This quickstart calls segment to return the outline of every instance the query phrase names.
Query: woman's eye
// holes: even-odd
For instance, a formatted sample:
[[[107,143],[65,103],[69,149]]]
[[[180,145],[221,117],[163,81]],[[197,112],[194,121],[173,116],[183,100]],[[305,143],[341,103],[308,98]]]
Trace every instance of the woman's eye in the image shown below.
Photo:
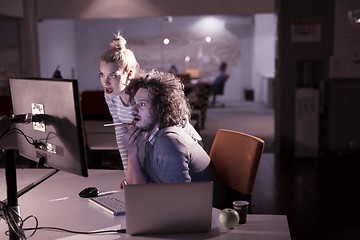
[[[145,106],[145,103],[143,102],[139,104],[141,105],[139,106]]]
[[[100,72],[99,75],[99,77],[104,77],[104,74]]]
[[[119,76],[115,74],[113,74],[109,76],[112,78],[117,78]]]

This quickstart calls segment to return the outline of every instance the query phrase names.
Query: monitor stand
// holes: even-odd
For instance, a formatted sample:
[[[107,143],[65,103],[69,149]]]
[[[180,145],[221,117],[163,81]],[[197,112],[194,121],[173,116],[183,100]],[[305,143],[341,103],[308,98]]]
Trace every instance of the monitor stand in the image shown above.
[[[19,221],[20,213],[20,208],[18,204],[18,198],[26,193],[44,181],[52,176],[59,171],[55,169],[37,181],[28,185],[22,189],[17,193],[17,189],[16,164],[14,150],[7,150],[5,153],[5,172],[6,178],[7,194],[7,198],[5,201],[7,202],[7,206],[13,209],[19,217],[14,216],[15,220]],[[13,229],[9,225],[9,240],[19,240],[20,238]]]
[[[7,205],[11,208],[18,214],[20,214],[18,203],[17,194],[17,185],[16,170],[16,166],[15,159],[13,154],[13,150],[7,150],[5,154],[5,174],[6,178],[7,194]],[[9,227],[9,239],[19,239],[19,236],[14,232],[10,226]],[[9,155],[11,154],[12,156]]]

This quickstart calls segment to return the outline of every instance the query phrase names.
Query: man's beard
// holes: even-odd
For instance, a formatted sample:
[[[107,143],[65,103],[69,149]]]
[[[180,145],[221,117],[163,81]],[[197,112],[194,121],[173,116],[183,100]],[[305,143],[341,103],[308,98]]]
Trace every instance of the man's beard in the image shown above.
[[[158,124],[158,120],[156,119],[152,119],[154,120],[150,123],[142,127],[140,127],[141,131],[149,132],[154,130],[155,126]]]

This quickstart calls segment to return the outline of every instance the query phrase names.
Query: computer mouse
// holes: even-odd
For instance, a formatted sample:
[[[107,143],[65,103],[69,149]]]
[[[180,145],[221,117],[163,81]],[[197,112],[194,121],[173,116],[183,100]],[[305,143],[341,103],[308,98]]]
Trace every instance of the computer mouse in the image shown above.
[[[90,187],[83,189],[80,193],[79,191],[79,196],[83,198],[87,198],[94,197],[98,196],[99,192],[99,189],[95,187]]]

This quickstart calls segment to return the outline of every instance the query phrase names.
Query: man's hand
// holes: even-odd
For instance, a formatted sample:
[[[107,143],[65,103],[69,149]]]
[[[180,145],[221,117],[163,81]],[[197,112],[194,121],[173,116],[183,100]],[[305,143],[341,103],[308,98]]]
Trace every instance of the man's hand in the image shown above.
[[[125,135],[123,141],[128,151],[128,164],[127,171],[125,175],[126,181],[130,184],[146,183],[146,179],[144,174],[142,170],[140,162],[138,158],[138,145],[139,141],[143,141],[144,140],[142,136],[143,136],[140,129],[138,127],[134,126],[134,127],[130,128],[126,134]],[[124,187],[122,182],[120,187]]]
[[[131,154],[137,153],[137,144],[140,139],[141,133],[141,129],[135,126],[131,128],[129,128],[129,129],[125,135],[123,141],[128,151],[129,156]]]

